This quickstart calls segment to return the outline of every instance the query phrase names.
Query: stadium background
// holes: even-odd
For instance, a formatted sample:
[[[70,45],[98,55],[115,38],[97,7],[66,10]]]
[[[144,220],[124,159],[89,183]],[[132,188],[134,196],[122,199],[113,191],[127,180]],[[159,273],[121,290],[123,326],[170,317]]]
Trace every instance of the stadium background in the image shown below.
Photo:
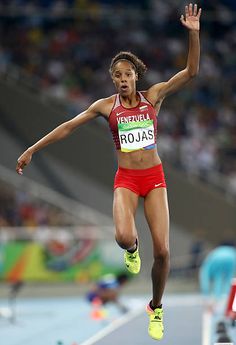
[[[48,147],[34,156],[31,166],[26,169],[23,177],[17,176],[14,170],[17,158],[26,148],[60,123],[76,115],[92,102],[115,92],[108,71],[111,58],[121,50],[130,50],[143,59],[149,71],[139,85],[140,90],[156,82],[165,80],[185,66],[188,41],[187,33],[178,20],[186,4],[181,0],[153,1],[62,1],[43,0],[33,1],[0,1],[0,226],[0,274],[3,298],[8,292],[8,283],[20,280],[27,282],[22,292],[22,296],[83,295],[91,282],[108,272],[117,272],[123,269],[122,253],[114,242],[112,216],[112,182],[117,165],[113,145],[107,124],[103,119],[98,119],[82,127],[65,140]],[[171,218],[171,272],[166,292],[198,292],[198,270],[201,260],[211,248],[218,244],[235,241],[236,216],[236,121],[235,112],[236,54],[235,50],[236,6],[234,1],[226,0],[198,2],[203,9],[201,21],[201,55],[200,74],[185,89],[167,99],[162,106],[159,118],[158,147],[166,172]],[[141,200],[137,215],[137,226],[139,231],[143,264],[140,276],[134,279],[126,289],[127,293],[150,293],[150,271],[152,260],[150,236],[144,219]]]

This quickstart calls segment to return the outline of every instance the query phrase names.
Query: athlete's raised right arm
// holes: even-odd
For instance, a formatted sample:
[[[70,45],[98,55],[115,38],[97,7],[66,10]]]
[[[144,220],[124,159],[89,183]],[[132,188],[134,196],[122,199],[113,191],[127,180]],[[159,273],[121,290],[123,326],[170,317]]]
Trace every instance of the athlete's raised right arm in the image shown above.
[[[46,146],[50,144],[60,140],[66,137],[74,130],[81,125],[96,117],[103,112],[104,104],[104,98],[95,102],[86,110],[76,116],[72,119],[63,123],[50,132],[39,140],[33,145],[30,147],[18,158],[16,168],[17,173],[21,175],[23,174],[23,168],[31,162],[32,156],[35,152],[40,150]]]

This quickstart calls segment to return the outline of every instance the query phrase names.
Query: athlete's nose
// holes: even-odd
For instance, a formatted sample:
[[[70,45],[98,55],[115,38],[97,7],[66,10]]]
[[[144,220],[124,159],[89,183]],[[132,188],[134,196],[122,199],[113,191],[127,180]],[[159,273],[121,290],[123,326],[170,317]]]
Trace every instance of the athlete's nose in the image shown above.
[[[122,83],[127,82],[126,76],[124,75],[121,76],[121,81]]]

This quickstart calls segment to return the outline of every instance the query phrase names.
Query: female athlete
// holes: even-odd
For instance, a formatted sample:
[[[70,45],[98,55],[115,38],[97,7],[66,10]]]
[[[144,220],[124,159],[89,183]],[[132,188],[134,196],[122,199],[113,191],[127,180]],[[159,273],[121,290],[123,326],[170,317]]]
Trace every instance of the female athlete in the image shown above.
[[[160,158],[156,150],[157,116],[164,99],[170,94],[180,89],[198,73],[200,53],[199,35],[201,10],[195,5],[189,4],[185,9],[185,14],[180,17],[181,24],[189,30],[189,47],[186,67],[167,81],[158,83],[141,92],[136,90],[136,82],[145,72],[146,68],[142,61],[130,52],[120,52],[112,59],[110,69],[111,77],[117,91],[115,95],[96,101],[89,108],[72,119],[63,123],[26,150],[18,159],[16,169],[19,174],[23,174],[23,168],[30,163],[33,154],[48,145],[66,137],[79,126],[100,115],[105,117],[109,123],[117,151],[118,167],[114,183],[114,196],[113,213],[116,232],[115,235],[118,245],[125,250],[124,259],[127,269],[136,275],[139,271],[141,264],[138,248],[138,237],[135,222],[135,215],[139,197],[144,197],[144,212],[150,230],[153,243],[153,253],[154,261],[151,274],[152,278],[153,296],[146,309],[149,316],[149,335],[153,338],[159,340],[163,338],[163,311],[161,302],[169,270],[169,214],[165,179]]]

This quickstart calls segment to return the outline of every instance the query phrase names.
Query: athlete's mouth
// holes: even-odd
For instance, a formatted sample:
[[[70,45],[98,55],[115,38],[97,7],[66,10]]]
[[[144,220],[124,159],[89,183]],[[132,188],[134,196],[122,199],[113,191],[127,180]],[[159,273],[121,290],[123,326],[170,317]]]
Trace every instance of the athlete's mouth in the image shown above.
[[[128,88],[128,86],[126,85],[122,85],[121,88],[121,90],[126,91]]]

